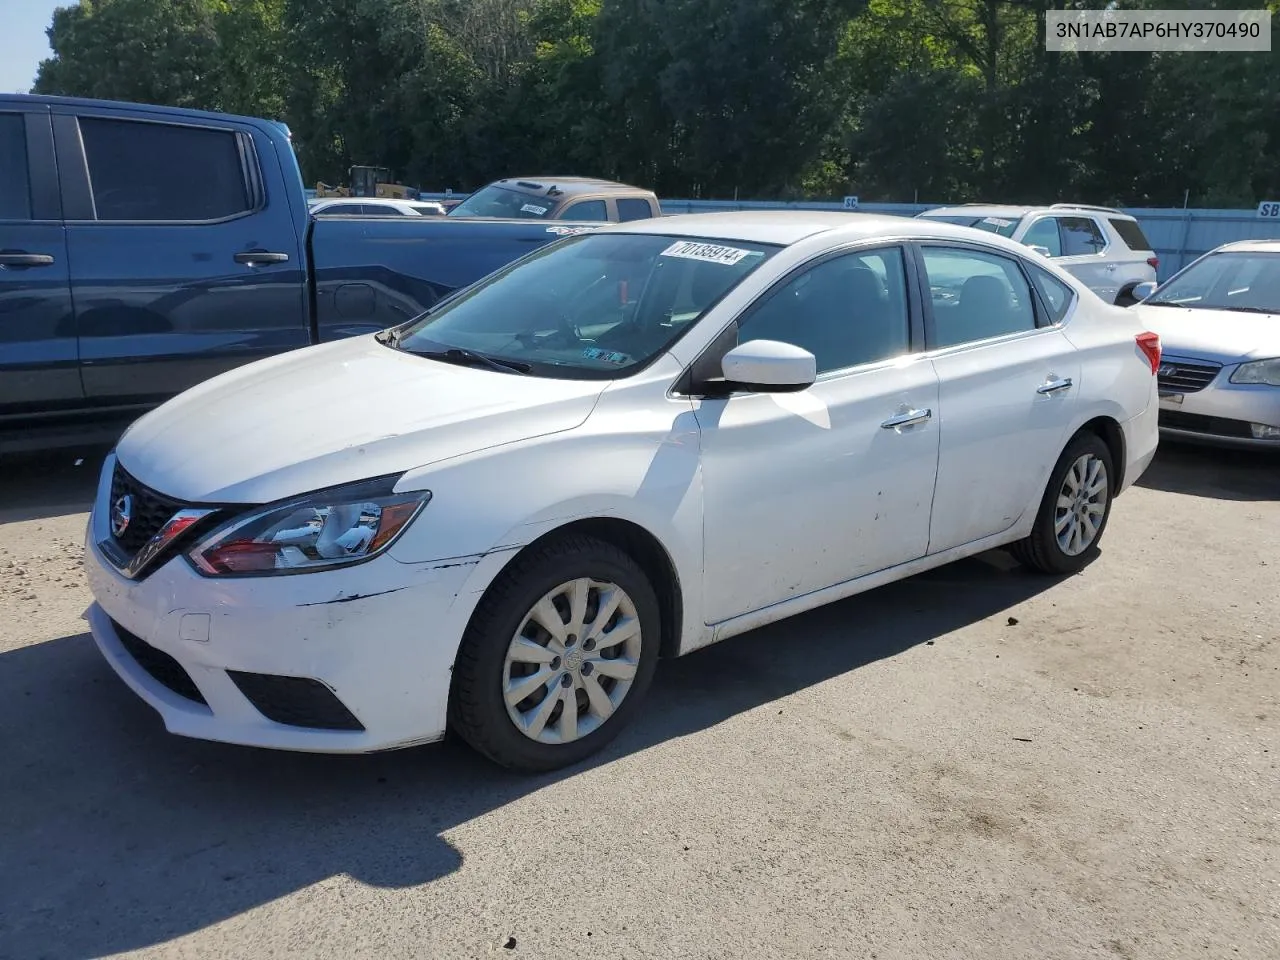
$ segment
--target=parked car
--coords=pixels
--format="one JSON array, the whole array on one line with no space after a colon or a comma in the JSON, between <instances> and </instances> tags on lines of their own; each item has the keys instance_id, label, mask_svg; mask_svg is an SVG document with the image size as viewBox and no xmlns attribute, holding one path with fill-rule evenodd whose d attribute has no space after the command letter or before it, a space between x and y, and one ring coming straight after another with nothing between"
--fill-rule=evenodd
<instances>
[{"instance_id":1,"label":"parked car","mask_svg":"<svg viewBox=\"0 0 1280 960\"><path fill-rule=\"evenodd\" d=\"M1152 284L1137 288L1140 304L1132 308L1143 324L1160 334L1165 352L1159 370L1161 430L1169 436L1217 445L1280 449L1280 240L1250 240L1225 244L1196 260L1159 286Z\"/></svg>"},{"instance_id":2,"label":"parked car","mask_svg":"<svg viewBox=\"0 0 1280 960\"><path fill-rule=\"evenodd\" d=\"M1097 552L1115 498L1144 472L1156 449L1158 339L1129 311L1099 302L1075 278L1010 240L931 221L826 212L767 211L648 219L567 237L499 270L421 317L378 334L298 350L233 370L199 385L135 422L103 467L86 546L92 635L112 668L181 735L285 749L363 753L440 739L449 724L480 752L513 769L542 770L576 762L600 748L635 715L660 656L677 656L742 632L978 552L1007 545L1026 566L1054 575L1080 571Z\"/></svg>"},{"instance_id":3,"label":"parked car","mask_svg":"<svg viewBox=\"0 0 1280 960\"><path fill-rule=\"evenodd\" d=\"M372 216L443 216L447 213L443 204L433 201L407 200L373 197L352 197L348 198L327 198L310 201L310 209L311 215Z\"/></svg>"},{"instance_id":4,"label":"parked car","mask_svg":"<svg viewBox=\"0 0 1280 960\"><path fill-rule=\"evenodd\" d=\"M310 218L304 188L286 127L270 121L190 110L68 98L0 95L0 452L111 439L136 415L205 378L251 360L310 344L385 328L417 315L444 296L570 230L594 226L526 221L456 220L443 217Z\"/></svg>"},{"instance_id":5,"label":"parked car","mask_svg":"<svg viewBox=\"0 0 1280 960\"><path fill-rule=\"evenodd\" d=\"M625 222L662 216L659 200L652 191L618 182L591 178L569 176L510 178L490 183L450 208L447 216L458 218L512 218L521 219Z\"/></svg>"},{"instance_id":6,"label":"parked car","mask_svg":"<svg viewBox=\"0 0 1280 960\"><path fill-rule=\"evenodd\" d=\"M1136 218L1111 208L1078 204L1059 203L1048 207L969 205L937 208L920 214L922 218L963 225L1007 237L1031 247L1077 277L1107 302L1127 306L1135 302L1133 291L1137 284L1156 280L1159 261Z\"/></svg>"}]
</instances>

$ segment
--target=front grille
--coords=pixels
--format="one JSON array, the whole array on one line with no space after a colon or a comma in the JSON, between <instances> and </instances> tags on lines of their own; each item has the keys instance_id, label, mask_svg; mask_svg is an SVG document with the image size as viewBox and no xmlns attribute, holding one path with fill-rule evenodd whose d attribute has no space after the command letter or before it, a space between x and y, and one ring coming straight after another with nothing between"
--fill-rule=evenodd
<instances>
[{"instance_id":1,"label":"front grille","mask_svg":"<svg viewBox=\"0 0 1280 960\"><path fill-rule=\"evenodd\" d=\"M1173 360L1166 360L1160 364L1158 375L1158 386L1160 390L1179 393L1193 393L1202 390L1212 382L1221 370L1221 365L1209 363L1195 363Z\"/></svg>"},{"instance_id":2,"label":"front grille","mask_svg":"<svg viewBox=\"0 0 1280 960\"><path fill-rule=\"evenodd\" d=\"M177 660L128 631L113 620L112 625L123 647L145 672L172 692L189 700L207 705L207 702L190 676Z\"/></svg>"},{"instance_id":3,"label":"front grille","mask_svg":"<svg viewBox=\"0 0 1280 960\"><path fill-rule=\"evenodd\" d=\"M1253 438L1250 422L1245 421L1172 411L1162 409L1159 413L1159 423L1163 427L1216 436L1239 438Z\"/></svg>"},{"instance_id":4,"label":"front grille","mask_svg":"<svg viewBox=\"0 0 1280 960\"><path fill-rule=\"evenodd\" d=\"M131 497L130 520L123 533L117 537L113 530L112 537L126 555L132 558L184 505L158 493L139 482L125 471L120 465L116 464L113 473L109 506L113 507L125 496Z\"/></svg>"},{"instance_id":5,"label":"front grille","mask_svg":"<svg viewBox=\"0 0 1280 960\"><path fill-rule=\"evenodd\" d=\"M229 676L244 695L265 717L278 723L299 727L319 729L364 731L364 727L326 685L314 679L233 671L228 671Z\"/></svg>"}]
</instances>

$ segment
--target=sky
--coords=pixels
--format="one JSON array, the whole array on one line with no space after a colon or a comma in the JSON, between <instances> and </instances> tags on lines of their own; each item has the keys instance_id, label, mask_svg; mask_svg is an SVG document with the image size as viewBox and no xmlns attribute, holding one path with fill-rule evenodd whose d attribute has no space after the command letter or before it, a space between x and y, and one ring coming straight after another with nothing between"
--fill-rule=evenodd
<instances>
[{"instance_id":1,"label":"sky","mask_svg":"<svg viewBox=\"0 0 1280 960\"><path fill-rule=\"evenodd\" d=\"M40 61L51 56L44 30L49 26L55 7L75 5L76 0L0 0L0 65L0 93L24 93L29 91Z\"/></svg>"}]
</instances>

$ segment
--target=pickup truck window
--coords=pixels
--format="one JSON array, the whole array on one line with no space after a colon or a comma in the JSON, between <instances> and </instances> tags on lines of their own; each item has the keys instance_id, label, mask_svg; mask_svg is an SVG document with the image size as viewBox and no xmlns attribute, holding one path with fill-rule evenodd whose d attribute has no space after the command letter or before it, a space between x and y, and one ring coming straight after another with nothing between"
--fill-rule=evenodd
<instances>
[{"instance_id":1,"label":"pickup truck window","mask_svg":"<svg viewBox=\"0 0 1280 960\"><path fill-rule=\"evenodd\" d=\"M603 199L580 201L569 206L560 219L586 221L608 221L607 205Z\"/></svg>"},{"instance_id":2,"label":"pickup truck window","mask_svg":"<svg viewBox=\"0 0 1280 960\"><path fill-rule=\"evenodd\" d=\"M574 379L618 379L644 367L693 326L705 311L780 248L766 244L642 234L606 234L584 233L558 241L503 268L418 319L391 332L388 346L449 361L492 365L493 359L535 376Z\"/></svg>"},{"instance_id":3,"label":"pickup truck window","mask_svg":"<svg viewBox=\"0 0 1280 960\"><path fill-rule=\"evenodd\" d=\"M29 220L31 216L31 205L26 140L23 115L16 113L0 113L0 220Z\"/></svg>"},{"instance_id":4,"label":"pickup truck window","mask_svg":"<svg viewBox=\"0 0 1280 960\"><path fill-rule=\"evenodd\" d=\"M232 218L253 208L235 132L184 125L89 117L79 118L98 221L167 221L204 222Z\"/></svg>"},{"instance_id":5,"label":"pickup truck window","mask_svg":"<svg viewBox=\"0 0 1280 960\"><path fill-rule=\"evenodd\" d=\"M619 198L615 200L620 222L627 222L636 220L652 218L654 215L648 200L640 198Z\"/></svg>"}]
</instances>

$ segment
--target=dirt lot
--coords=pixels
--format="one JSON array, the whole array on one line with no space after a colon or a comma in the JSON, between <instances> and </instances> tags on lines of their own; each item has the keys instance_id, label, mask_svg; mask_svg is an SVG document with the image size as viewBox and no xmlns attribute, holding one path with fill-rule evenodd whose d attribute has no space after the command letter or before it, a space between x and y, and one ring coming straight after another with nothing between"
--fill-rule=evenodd
<instances>
[{"instance_id":1,"label":"dirt lot","mask_svg":"<svg viewBox=\"0 0 1280 960\"><path fill-rule=\"evenodd\" d=\"M98 658L79 616L89 600L77 559L97 459L0 464L0 958L275 957L460 958L464 956L754 958L1216 958L1276 960L1280 942L1280 460L1167 447L1139 486L1118 501L1100 561L1062 583L1022 575L997 553L919 577L662 665L645 714L596 764L558 776L524 779L499 772L452 744L366 758L298 757L173 738Z\"/></svg>"}]
</instances>

